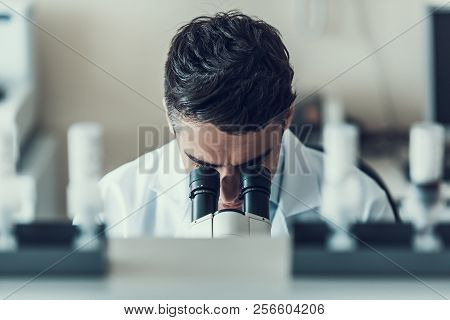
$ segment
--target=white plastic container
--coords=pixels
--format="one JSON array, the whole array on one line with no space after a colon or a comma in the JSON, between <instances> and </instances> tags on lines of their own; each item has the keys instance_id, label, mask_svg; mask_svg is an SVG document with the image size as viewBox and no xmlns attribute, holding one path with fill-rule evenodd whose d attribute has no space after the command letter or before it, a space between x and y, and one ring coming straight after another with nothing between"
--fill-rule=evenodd
<instances>
[{"instance_id":1,"label":"white plastic container","mask_svg":"<svg viewBox=\"0 0 450 320\"><path fill-rule=\"evenodd\" d=\"M13 249L15 246L15 241L12 233L13 227L16 222L30 222L33 218L34 213L35 195L34 182L28 177L22 176L18 176L16 170L16 162L18 157L17 136L17 130L12 121L4 118L0 118L0 249L5 250Z\"/></svg>"},{"instance_id":2,"label":"white plastic container","mask_svg":"<svg viewBox=\"0 0 450 320\"><path fill-rule=\"evenodd\" d=\"M445 141L445 131L442 125L430 122L423 122L414 124L410 131L409 156L411 181L415 184L423 184L430 183L441 180L443 171L443 165Z\"/></svg>"},{"instance_id":3,"label":"white plastic container","mask_svg":"<svg viewBox=\"0 0 450 320\"><path fill-rule=\"evenodd\" d=\"M95 239L95 235L98 225L99 217L103 210L103 206L100 191L98 184L103 172L103 129L100 124L92 122L80 122L72 125L68 131L68 153L69 175L69 183L67 189L68 214L80 228L82 233L79 244L84 246Z\"/></svg>"},{"instance_id":4,"label":"white plastic container","mask_svg":"<svg viewBox=\"0 0 450 320\"><path fill-rule=\"evenodd\" d=\"M326 124L323 134L323 141L325 154L324 159L324 176L322 190L322 195L321 214L324 218L334 230L333 234L330 238L328 244L330 250L339 251L352 250L355 245L354 239L350 236L348 231L350 224L354 222L358 214L362 198L360 181L355 173L355 167L358 156L358 129L352 125L342 123Z\"/></svg>"}]
</instances>

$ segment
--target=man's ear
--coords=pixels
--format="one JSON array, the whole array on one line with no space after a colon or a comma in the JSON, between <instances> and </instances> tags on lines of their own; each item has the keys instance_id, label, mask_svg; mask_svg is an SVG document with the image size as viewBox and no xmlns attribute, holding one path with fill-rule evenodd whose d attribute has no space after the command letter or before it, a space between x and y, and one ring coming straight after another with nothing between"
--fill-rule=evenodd
<instances>
[{"instance_id":1,"label":"man's ear","mask_svg":"<svg viewBox=\"0 0 450 320\"><path fill-rule=\"evenodd\" d=\"M168 111L166 103L165 98L163 98L162 101L165 111L165 115L168 126L170 131L173 136L176 136L174 128L168 114Z\"/></svg>"},{"instance_id":2,"label":"man's ear","mask_svg":"<svg viewBox=\"0 0 450 320\"><path fill-rule=\"evenodd\" d=\"M285 130L290 128L289 127L291 126L294 114L294 104L291 104L291 105L287 111L285 115Z\"/></svg>"}]
</instances>

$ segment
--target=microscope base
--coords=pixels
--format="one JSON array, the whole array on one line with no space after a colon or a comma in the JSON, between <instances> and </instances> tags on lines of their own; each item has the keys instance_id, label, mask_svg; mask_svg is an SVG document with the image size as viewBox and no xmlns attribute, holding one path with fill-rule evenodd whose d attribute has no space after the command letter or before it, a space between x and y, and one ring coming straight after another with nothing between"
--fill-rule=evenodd
<instances>
[{"instance_id":1,"label":"microscope base","mask_svg":"<svg viewBox=\"0 0 450 320\"><path fill-rule=\"evenodd\" d=\"M105 273L107 268L107 240L105 236L105 225L99 225L95 235L89 236L87 241L78 226L74 226L70 221L62 221L58 222L37 222L15 225L12 237L14 246L0 249L0 276L9 275L65 275L101 275ZM83 240L81 244L79 240Z\"/></svg>"},{"instance_id":2,"label":"microscope base","mask_svg":"<svg viewBox=\"0 0 450 320\"><path fill-rule=\"evenodd\" d=\"M94 276L106 273L107 260L105 247L101 246L97 249L93 250L77 251L71 248L31 248L17 249L9 251L0 251L0 276L23 275L31 275L36 276L42 274L42 276L67 275L90 275Z\"/></svg>"},{"instance_id":3,"label":"microscope base","mask_svg":"<svg viewBox=\"0 0 450 320\"><path fill-rule=\"evenodd\" d=\"M354 224L350 229L349 235L355 240L356 247L342 251L334 251L327 245L332 231L325 223L298 223L294 225L293 254L293 274L297 276L305 275L356 276L390 275L395 276L428 275L450 276L450 224L440 224L435 227L434 235L440 245L427 248L427 252L414 247L413 240L416 235L412 225L408 224L379 223Z\"/></svg>"},{"instance_id":4,"label":"microscope base","mask_svg":"<svg viewBox=\"0 0 450 320\"><path fill-rule=\"evenodd\" d=\"M381 275L404 276L411 277L411 274L415 275L450 276L450 250L430 253L414 252L413 250L388 248L384 250L378 249L374 251L366 249L344 252L332 252L318 248L297 248L294 253L293 260L293 274L297 276L306 275L321 275L360 276Z\"/></svg>"}]
</instances>

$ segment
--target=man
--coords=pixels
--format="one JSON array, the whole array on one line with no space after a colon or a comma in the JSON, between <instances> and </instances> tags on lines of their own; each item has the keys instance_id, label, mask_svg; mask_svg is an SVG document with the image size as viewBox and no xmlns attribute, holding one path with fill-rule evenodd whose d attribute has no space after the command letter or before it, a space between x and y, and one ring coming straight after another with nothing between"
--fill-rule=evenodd
<instances>
[{"instance_id":1,"label":"man","mask_svg":"<svg viewBox=\"0 0 450 320\"><path fill-rule=\"evenodd\" d=\"M238 12L228 12L209 17L199 17L179 29L172 41L165 66L164 99L168 120L176 139L161 148L119 168L105 176L101 182L101 189L105 204L104 218L111 227L111 234L123 237L147 235L163 237L185 237L191 218L188 179L188 173L193 167L206 166L215 168L220 174L220 187L219 208L241 208L239 181L241 168L247 164L262 164L272 172L272 190L270 198L270 212L273 236L288 234L288 221L302 216L319 214L321 185L323 174L323 153L305 147L288 129L293 115L293 104L296 96L292 89L293 71L289 62L289 54L277 30L263 21L251 18ZM360 222L375 219L393 219L393 214L384 192L371 178L354 168L362 189L364 199L360 209Z\"/></svg>"}]
</instances>

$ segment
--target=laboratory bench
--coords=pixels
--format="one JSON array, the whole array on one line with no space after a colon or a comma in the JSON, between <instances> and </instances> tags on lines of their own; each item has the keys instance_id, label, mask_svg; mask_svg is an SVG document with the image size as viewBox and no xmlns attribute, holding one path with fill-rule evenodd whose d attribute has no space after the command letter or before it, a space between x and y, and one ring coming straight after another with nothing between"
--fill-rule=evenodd
<instances>
[{"instance_id":1,"label":"laboratory bench","mask_svg":"<svg viewBox=\"0 0 450 320\"><path fill-rule=\"evenodd\" d=\"M110 239L107 246L108 270L103 276L38 276L34 275L17 277L5 276L0 277L0 297L11 299L303 299L442 299L450 296L450 277L417 277L407 274L395 277L391 276L310 276L292 277L291 242L287 239L274 239L260 238L240 240L232 239L214 240L138 238L140 239Z\"/></svg>"}]
</instances>

